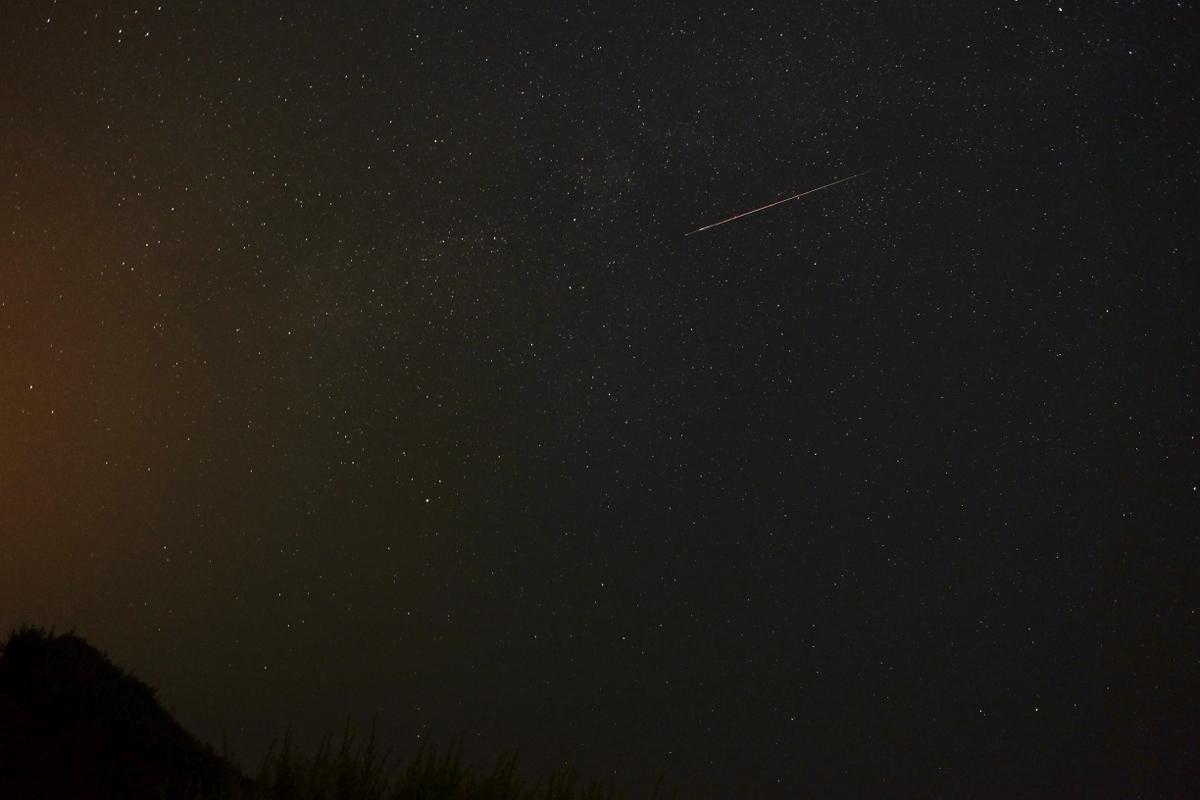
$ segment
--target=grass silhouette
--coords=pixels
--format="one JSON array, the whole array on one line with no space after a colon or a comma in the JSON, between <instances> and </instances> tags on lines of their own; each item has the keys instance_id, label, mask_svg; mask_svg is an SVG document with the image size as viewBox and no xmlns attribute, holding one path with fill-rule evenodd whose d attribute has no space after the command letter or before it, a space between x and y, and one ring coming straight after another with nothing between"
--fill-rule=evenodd
<instances>
[{"instance_id":1,"label":"grass silhouette","mask_svg":"<svg viewBox=\"0 0 1200 800\"><path fill-rule=\"evenodd\" d=\"M465 766L461 760L462 742L461 736L440 752L425 735L417 752L406 760L392 760L389 753L381 753L373 731L358 743L348 727L336 752L328 735L310 757L296 750L290 733L266 756L250 797L265 800L616 800L623 797L610 783L584 782L569 763L532 783L518 777L516 752L502 754L488 771Z\"/></svg>"},{"instance_id":2,"label":"grass silhouette","mask_svg":"<svg viewBox=\"0 0 1200 800\"><path fill-rule=\"evenodd\" d=\"M360 738L347 726L336 749L331 735L326 735L312 754L298 749L290 730L269 750L254 780L245 776L228 753L220 755L184 730L156 700L154 690L79 637L27 627L12 632L0 649L0 797L51 800L381 800L622 800L612 783L582 780L570 763L531 781L518 776L516 752L501 754L489 770L463 764L461 736L440 750L426 733L416 753L403 760L380 748L374 730ZM661 778L651 798L659 798Z\"/></svg>"}]
</instances>

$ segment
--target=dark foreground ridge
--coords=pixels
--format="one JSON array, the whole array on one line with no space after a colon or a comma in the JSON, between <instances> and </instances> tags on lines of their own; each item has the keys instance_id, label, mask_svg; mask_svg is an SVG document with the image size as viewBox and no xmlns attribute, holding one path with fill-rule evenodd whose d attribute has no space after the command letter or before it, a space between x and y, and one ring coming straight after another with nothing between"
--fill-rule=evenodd
<instances>
[{"instance_id":1,"label":"dark foreground ridge","mask_svg":"<svg viewBox=\"0 0 1200 800\"><path fill-rule=\"evenodd\" d=\"M54 634L28 627L11 634L0 653L0 797L23 798L189 798L229 796L246 789L244 777L230 763L186 731L157 701L153 689L115 665L102 653L74 634Z\"/></svg>"},{"instance_id":2,"label":"dark foreground ridge","mask_svg":"<svg viewBox=\"0 0 1200 800\"><path fill-rule=\"evenodd\" d=\"M267 758L255 780L248 779L234 763L191 735L160 706L151 687L109 661L106 655L72 633L56 635L34 627L13 632L0 650L0 800L358 800L621 800L610 784L583 783L569 764L530 784L515 775L516 755L502 755L490 770L476 770L460 763L461 747L453 745L442 753L425 745L407 761L393 761L379 751L373 735L358 742L348 730L340 747L333 747L328 737L311 756L295 750L289 734Z\"/></svg>"}]
</instances>

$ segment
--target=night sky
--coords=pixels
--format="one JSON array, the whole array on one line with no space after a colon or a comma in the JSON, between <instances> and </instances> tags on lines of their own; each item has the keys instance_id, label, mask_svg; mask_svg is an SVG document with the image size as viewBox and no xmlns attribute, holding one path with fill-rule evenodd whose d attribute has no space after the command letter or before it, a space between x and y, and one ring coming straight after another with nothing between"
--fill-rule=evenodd
<instances>
[{"instance_id":1,"label":"night sky","mask_svg":"<svg viewBox=\"0 0 1200 800\"><path fill-rule=\"evenodd\" d=\"M659 772L695 797L900 796L1162 796L1200 787L1197 396L1200 215L1200 17L1190 3L992 3L592 4L205 2L58 3L5 0L0 8L0 624L73 628L151 684L186 726L218 746L222 736L252 766L289 722L310 739L350 718L406 749L423 726L446 738L462 730L481 761L514 746L531 772L572 756L583 772L643 793ZM870 174L690 237L695 228L868 169Z\"/></svg>"}]
</instances>

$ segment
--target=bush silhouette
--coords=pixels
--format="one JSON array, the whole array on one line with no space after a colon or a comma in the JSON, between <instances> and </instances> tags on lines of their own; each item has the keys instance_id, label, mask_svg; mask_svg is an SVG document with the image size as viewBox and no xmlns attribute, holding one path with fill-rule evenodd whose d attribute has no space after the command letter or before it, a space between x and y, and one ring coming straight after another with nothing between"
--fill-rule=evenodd
<instances>
[{"instance_id":1,"label":"bush silhouette","mask_svg":"<svg viewBox=\"0 0 1200 800\"><path fill-rule=\"evenodd\" d=\"M0 650L0 800L354 800L617 800L621 797L610 784L583 781L569 764L531 783L516 776L516 754L502 754L489 771L463 765L461 758L461 737L441 752L423 735L419 749L405 761L380 750L373 731L360 741L348 728L336 750L329 735L310 756L295 748L290 732L267 754L256 780L250 781L229 761L189 734L158 704L152 688L110 662L105 655L72 633L56 635L34 627L14 631Z\"/></svg>"},{"instance_id":2,"label":"bush silhouette","mask_svg":"<svg viewBox=\"0 0 1200 800\"><path fill-rule=\"evenodd\" d=\"M102 653L72 633L55 635L33 627L12 632L0 653L0 796L20 798L121 798L131 800L229 795L246 787L240 774L224 759L189 734L158 704L151 687L112 664Z\"/></svg>"}]
</instances>

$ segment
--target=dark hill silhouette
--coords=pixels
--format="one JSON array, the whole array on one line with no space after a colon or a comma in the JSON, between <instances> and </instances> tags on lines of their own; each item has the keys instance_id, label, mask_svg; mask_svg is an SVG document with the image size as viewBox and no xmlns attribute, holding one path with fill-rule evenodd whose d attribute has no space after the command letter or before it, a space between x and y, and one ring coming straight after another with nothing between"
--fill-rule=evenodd
<instances>
[{"instance_id":1,"label":"dark hill silhouette","mask_svg":"<svg viewBox=\"0 0 1200 800\"><path fill-rule=\"evenodd\" d=\"M515 774L516 753L502 754L490 770L471 767L460 762L462 737L441 751L423 737L418 752L404 760L378 750L373 730L365 740L354 736L348 726L340 748L327 736L315 753L307 754L293 747L290 731L266 758L256 780L248 780L233 763L185 731L157 701L152 688L109 661L106 655L72 633L57 635L31 627L14 632L0 648L0 800L399 800L621 800L612 783L584 782L568 763L530 783ZM661 779L652 796L659 797Z\"/></svg>"},{"instance_id":2,"label":"dark hill silhouette","mask_svg":"<svg viewBox=\"0 0 1200 800\"><path fill-rule=\"evenodd\" d=\"M106 798L129 800L199 797L230 794L247 785L240 773L226 760L188 733L158 704L152 688L110 662L105 655L72 633L58 635L27 627L11 634L0 652L0 797L87 800Z\"/></svg>"}]
</instances>

